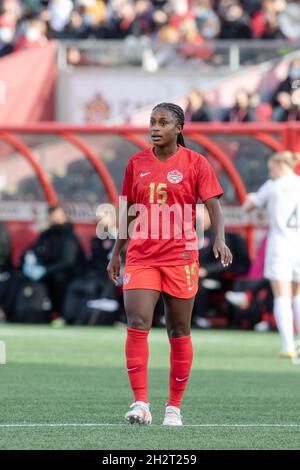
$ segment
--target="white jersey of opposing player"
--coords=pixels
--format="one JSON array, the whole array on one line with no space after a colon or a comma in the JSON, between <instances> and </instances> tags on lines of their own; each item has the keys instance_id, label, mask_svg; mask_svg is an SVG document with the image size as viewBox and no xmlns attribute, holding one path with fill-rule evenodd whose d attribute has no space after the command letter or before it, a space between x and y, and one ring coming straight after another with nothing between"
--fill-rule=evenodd
<instances>
[{"instance_id":1,"label":"white jersey of opposing player","mask_svg":"<svg viewBox=\"0 0 300 470\"><path fill-rule=\"evenodd\" d=\"M260 208L266 208L269 220L269 233L266 251L265 268L265 277L275 280L292 280L300 282L300 177L294 173L290 173L274 180L268 180L259 190L254 197L254 204Z\"/></svg>"}]
</instances>

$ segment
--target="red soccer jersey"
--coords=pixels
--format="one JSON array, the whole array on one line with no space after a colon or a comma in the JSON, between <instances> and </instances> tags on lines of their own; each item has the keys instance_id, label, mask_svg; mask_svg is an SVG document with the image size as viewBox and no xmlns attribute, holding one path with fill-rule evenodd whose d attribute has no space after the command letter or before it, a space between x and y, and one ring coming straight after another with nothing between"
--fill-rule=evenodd
<instances>
[{"instance_id":1,"label":"red soccer jersey","mask_svg":"<svg viewBox=\"0 0 300 470\"><path fill-rule=\"evenodd\" d=\"M126 255L126 265L140 265L167 266L188 264L198 260L198 245L195 227L196 211L196 204L199 197L203 203L209 198L222 196L223 192L214 172L207 160L201 155L187 148L179 146L179 150L165 161L161 161L155 156L152 146L131 157L127 166L121 195L134 204L142 204L144 209L143 215L139 212L143 226L143 235L139 238L135 236L130 238ZM176 204L177 217L171 211L169 233L162 221L162 216L156 211L165 210ZM184 231L185 224L184 220L191 220L191 229L188 237ZM135 227L141 227L136 218ZM184 219L184 210L186 210L186 219ZM177 221L181 214L181 222Z\"/></svg>"}]
</instances>

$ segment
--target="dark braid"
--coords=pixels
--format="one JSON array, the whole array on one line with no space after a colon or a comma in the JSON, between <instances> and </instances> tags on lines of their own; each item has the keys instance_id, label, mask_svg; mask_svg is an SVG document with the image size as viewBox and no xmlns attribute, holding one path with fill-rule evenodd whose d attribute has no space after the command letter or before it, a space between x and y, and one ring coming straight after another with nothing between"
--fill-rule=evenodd
<instances>
[{"instance_id":1,"label":"dark braid","mask_svg":"<svg viewBox=\"0 0 300 470\"><path fill-rule=\"evenodd\" d=\"M173 103L162 102L155 106L152 111L154 111L159 108L163 108L169 111L174 115L177 120L178 123L183 129L185 120L185 115L183 109L179 106ZM181 145L181 146L185 147L185 143L184 138L182 133L179 133L177 139L177 144Z\"/></svg>"}]
</instances>

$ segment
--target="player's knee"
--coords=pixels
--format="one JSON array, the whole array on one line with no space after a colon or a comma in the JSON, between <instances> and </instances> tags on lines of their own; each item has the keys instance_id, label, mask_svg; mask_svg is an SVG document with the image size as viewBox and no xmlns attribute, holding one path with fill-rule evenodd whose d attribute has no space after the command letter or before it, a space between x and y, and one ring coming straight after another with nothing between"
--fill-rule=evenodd
<instances>
[{"instance_id":1,"label":"player's knee","mask_svg":"<svg viewBox=\"0 0 300 470\"><path fill-rule=\"evenodd\" d=\"M168 330L168 334L170 338L176 338L188 336L190 335L190 329L188 326L182 325L173 325L175 326L171 326Z\"/></svg>"},{"instance_id":2,"label":"player's knee","mask_svg":"<svg viewBox=\"0 0 300 470\"><path fill-rule=\"evenodd\" d=\"M148 330L151 328L151 324L149 324L149 321L145 320L146 319L136 317L132 318L129 318L128 316L128 327L133 329L140 330Z\"/></svg>"}]
</instances>

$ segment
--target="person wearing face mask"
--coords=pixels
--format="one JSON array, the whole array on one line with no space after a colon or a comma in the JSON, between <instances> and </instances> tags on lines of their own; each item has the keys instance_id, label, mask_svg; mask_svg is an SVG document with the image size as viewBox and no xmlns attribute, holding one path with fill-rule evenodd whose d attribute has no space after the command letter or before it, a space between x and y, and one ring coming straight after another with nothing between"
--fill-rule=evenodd
<instances>
[{"instance_id":1,"label":"person wearing face mask","mask_svg":"<svg viewBox=\"0 0 300 470\"><path fill-rule=\"evenodd\" d=\"M0 2L0 57L8 54L13 52L14 45L15 41L16 31L17 22L20 17L20 11L16 5L9 4L4 2Z\"/></svg>"},{"instance_id":2,"label":"person wearing face mask","mask_svg":"<svg viewBox=\"0 0 300 470\"><path fill-rule=\"evenodd\" d=\"M279 22L280 28L284 35L286 37L293 40L299 40L300 36L300 4L299 0L297 1L290 1L282 11L280 12L278 20Z\"/></svg>"},{"instance_id":3,"label":"person wearing face mask","mask_svg":"<svg viewBox=\"0 0 300 470\"><path fill-rule=\"evenodd\" d=\"M260 2L260 8L254 10L254 11L251 15L251 24L253 32L253 37L258 38L269 40L272 39L281 39L286 37L281 30L281 26L279 20L281 13L285 11L287 6L285 0L264 0Z\"/></svg>"},{"instance_id":4,"label":"person wearing face mask","mask_svg":"<svg viewBox=\"0 0 300 470\"><path fill-rule=\"evenodd\" d=\"M60 314L62 310L65 296L68 285L73 279L80 276L84 269L86 264L84 252L79 240L73 230L72 226L68 221L65 213L61 205L49 206L48 213L48 222L49 228L41 232L36 242L25 253L23 266L22 270L25 275L35 281L41 281L47 285L54 311ZM28 254L30 263L27 262Z\"/></svg>"},{"instance_id":5,"label":"person wearing face mask","mask_svg":"<svg viewBox=\"0 0 300 470\"><path fill-rule=\"evenodd\" d=\"M300 121L300 88L294 90L290 95L286 93L286 107L280 106L275 108L272 117L273 121L281 122L296 121ZM282 95L285 94L282 91ZM282 96L281 97L282 102Z\"/></svg>"},{"instance_id":6,"label":"person wearing face mask","mask_svg":"<svg viewBox=\"0 0 300 470\"><path fill-rule=\"evenodd\" d=\"M275 108L280 106L285 109L286 109L288 105L288 95L291 95L292 90L297 86L296 81L300 80L300 56L291 61L289 69L287 78L281 82L279 84L271 96L270 103L274 109Z\"/></svg>"},{"instance_id":7,"label":"person wearing face mask","mask_svg":"<svg viewBox=\"0 0 300 470\"><path fill-rule=\"evenodd\" d=\"M29 49L34 49L42 47L47 43L46 30L46 24L39 20L32 20L27 22L26 27L23 34L20 35L17 41L16 45L14 49L15 52L20 50Z\"/></svg>"},{"instance_id":8,"label":"person wearing face mask","mask_svg":"<svg viewBox=\"0 0 300 470\"><path fill-rule=\"evenodd\" d=\"M201 35L203 39L208 40L216 38L220 32L220 22L219 18L215 12L212 8L211 0L197 0L193 2L192 11L194 15L198 30Z\"/></svg>"},{"instance_id":9,"label":"person wearing face mask","mask_svg":"<svg viewBox=\"0 0 300 470\"><path fill-rule=\"evenodd\" d=\"M250 18L241 3L237 1L233 1L222 5L219 7L219 11L221 19L221 29L219 37L221 39L248 39L252 38L252 33L250 25Z\"/></svg>"},{"instance_id":10,"label":"person wearing face mask","mask_svg":"<svg viewBox=\"0 0 300 470\"><path fill-rule=\"evenodd\" d=\"M0 57L2 57L13 52L14 46L15 28L10 28L9 26L3 25L0 24Z\"/></svg>"}]
</instances>

